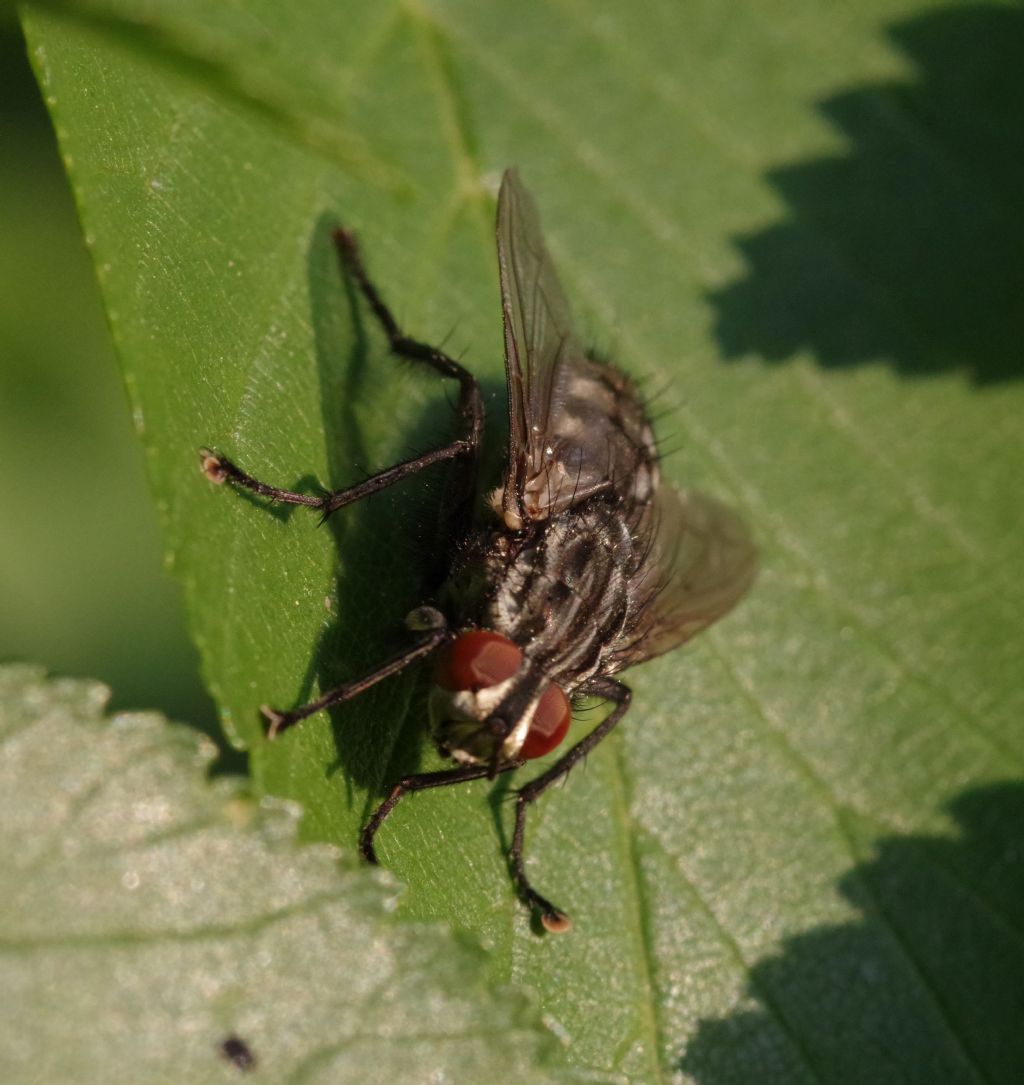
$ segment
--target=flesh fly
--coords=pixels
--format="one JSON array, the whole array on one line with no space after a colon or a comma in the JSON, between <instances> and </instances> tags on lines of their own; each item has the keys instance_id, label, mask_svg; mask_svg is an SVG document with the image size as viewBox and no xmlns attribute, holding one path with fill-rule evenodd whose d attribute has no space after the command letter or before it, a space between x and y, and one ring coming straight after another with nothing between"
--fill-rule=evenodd
<instances>
[{"instance_id":1,"label":"flesh fly","mask_svg":"<svg viewBox=\"0 0 1024 1085\"><path fill-rule=\"evenodd\" d=\"M248 489L272 501L310 506L326 518L339 509L442 461L452 465L442 519L450 546L433 597L406 616L411 645L369 674L288 712L264 708L271 738L316 712L343 702L426 657L433 657L432 730L439 751L456 763L447 770L410 775L398 781L361 832L360 849L366 859L376 863L375 838L384 821L405 794L508 773L560 747L568 732L574 701L596 696L612 704L611 713L541 773L516 791L515 824L508 865L518 893L550 932L570 929L569 916L534 889L523 866L526 813L532 804L612 731L628 710L631 693L615 675L688 640L728 611L747 590L755 571L754 550L745 526L734 512L713 498L662 484L652 427L634 384L619 370L587 353L573 332L569 306L541 235L537 210L513 169L504 173L497 209L497 243L504 329L510 437L503 485L489 497L483 516L475 506L484 419L483 399L474 376L445 353L403 333L365 270L354 234L343 228L333 233L342 263L384 331L394 354L420 363L459 384L458 436L443 446L398 464L350 488L313 497L260 482L223 456L204 448L201 462L208 479Z\"/></svg>"}]
</instances>

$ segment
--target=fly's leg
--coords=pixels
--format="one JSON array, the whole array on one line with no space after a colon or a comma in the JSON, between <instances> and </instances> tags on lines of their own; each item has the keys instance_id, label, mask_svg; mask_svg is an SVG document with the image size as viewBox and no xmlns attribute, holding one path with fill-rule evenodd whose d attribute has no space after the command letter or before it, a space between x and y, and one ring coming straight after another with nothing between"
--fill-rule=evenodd
<instances>
[{"instance_id":1,"label":"fly's leg","mask_svg":"<svg viewBox=\"0 0 1024 1085\"><path fill-rule=\"evenodd\" d=\"M338 228L332 233L340 257L387 336L392 354L428 365L444 376L457 380L460 386L458 412L461 438L467 445L465 467L457 479L457 492L450 496L456 503L466 508L471 506L475 489L477 461L483 432L484 411L478 383L470 372L441 350L407 336L400 328L376 287L366 274L355 234L348 229Z\"/></svg>"},{"instance_id":2,"label":"fly's leg","mask_svg":"<svg viewBox=\"0 0 1024 1085\"><path fill-rule=\"evenodd\" d=\"M477 381L464 367L440 350L404 334L376 287L366 274L355 235L349 230L340 227L332 233L341 259L387 336L392 353L412 361L428 365L444 376L457 380L460 386L458 410L460 439L466 443L466 451L450 456L455 461L445 489L440 510L435 550L438 555L447 555L453 543L463 538L472 522L480 447L482 442L484 415L481 395ZM444 578L446 567L440 558L431 574L438 581ZM329 515L336 507L330 504L323 515Z\"/></svg>"},{"instance_id":3,"label":"fly's leg","mask_svg":"<svg viewBox=\"0 0 1024 1085\"><path fill-rule=\"evenodd\" d=\"M200 450L201 468L211 482L218 483L228 482L280 503L303 505L322 511L321 522L338 509L375 493L436 463L476 454L476 446L466 439L457 439L449 444L407 460L374 475L357 485L315 497L263 483L249 475L224 456L206 448Z\"/></svg>"},{"instance_id":4,"label":"fly's leg","mask_svg":"<svg viewBox=\"0 0 1024 1085\"><path fill-rule=\"evenodd\" d=\"M411 458L376 474L354 486L317 496L303 494L261 482L218 453L205 448L200 451L201 466L210 481L239 486L276 502L310 507L320 510L323 520L339 509L396 483L436 463L457 460L464 465L457 478L457 493L452 496L461 509L471 506L483 427L483 406L478 384L470 372L442 351L405 335L365 272L354 233L340 227L332 233L340 258L387 335L392 354L428 365L442 375L457 380L460 385L458 437L444 446Z\"/></svg>"},{"instance_id":5,"label":"fly's leg","mask_svg":"<svg viewBox=\"0 0 1024 1085\"><path fill-rule=\"evenodd\" d=\"M613 679L595 678L581 692L604 697L616 703L615 708L594 730L575 745L547 770L517 791L515 828L509 859L512 874L520 899L537 913L544 928L552 933L562 933L571 929L571 919L533 888L525 872L523 853L527 810L550 786L565 776L572 767L600 743L616 726L628 710L632 695L628 687Z\"/></svg>"},{"instance_id":6,"label":"fly's leg","mask_svg":"<svg viewBox=\"0 0 1024 1085\"><path fill-rule=\"evenodd\" d=\"M354 232L344 228L338 228L333 231L333 238L345 267L353 278L387 336L392 352L402 357L428 364L442 374L460 381L465 401L475 398L478 404L477 409L468 413L474 414L482 421L482 407L479 402L479 392L475 378L460 364L438 349L411 338L402 332L390 310L383 301L376 287L367 276Z\"/></svg>"},{"instance_id":7,"label":"fly's leg","mask_svg":"<svg viewBox=\"0 0 1024 1085\"><path fill-rule=\"evenodd\" d=\"M475 377L442 351L405 336L366 273L352 232L339 228L333 235L340 258L385 331L393 354L426 364L444 376L457 380L460 384L459 415L459 436L448 444L402 462L351 487L315 496L274 486L254 478L225 457L207 448L200 450L201 468L212 483L235 485L276 502L313 508L321 512L321 522L340 508L386 488L434 464L447 461L457 461L453 479L449 479L446 527L455 530L464 527L467 514L471 512L483 424L483 403ZM265 706L261 710L270 723L270 737L322 709L346 701L432 652L449 635L443 616L432 608L421 608L409 616L430 612L431 620L425 624L410 623L410 630L424 634L415 645L389 660L362 679L336 687L310 703L285 713Z\"/></svg>"},{"instance_id":8,"label":"fly's leg","mask_svg":"<svg viewBox=\"0 0 1024 1085\"><path fill-rule=\"evenodd\" d=\"M374 839L384 821L405 794L421 790L454 785L479 779L491 777L495 772L502 773L521 767L525 762L519 759L500 764L495 769L490 765L463 765L452 769L406 776L396 784L389 795L378 807L362 831L360 838L360 852L367 861L375 864L378 862L374 846Z\"/></svg>"},{"instance_id":9,"label":"fly's leg","mask_svg":"<svg viewBox=\"0 0 1024 1085\"><path fill-rule=\"evenodd\" d=\"M338 686L328 691L315 700L290 711L282 712L265 705L261 707L261 712L269 722L268 737L273 739L282 731L319 711L352 699L383 680L399 673L415 662L429 655L450 636L442 615L431 608L419 608L420 612L428 610L436 616L435 628L426 633L416 644L393 657L369 674L361 678Z\"/></svg>"}]
</instances>

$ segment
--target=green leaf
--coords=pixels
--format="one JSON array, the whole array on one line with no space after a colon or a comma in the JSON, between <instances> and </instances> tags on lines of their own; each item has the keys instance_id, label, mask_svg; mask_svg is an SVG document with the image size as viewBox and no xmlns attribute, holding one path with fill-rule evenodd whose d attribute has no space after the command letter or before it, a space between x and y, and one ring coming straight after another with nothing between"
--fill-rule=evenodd
<instances>
[{"instance_id":1,"label":"green leaf","mask_svg":"<svg viewBox=\"0 0 1024 1085\"><path fill-rule=\"evenodd\" d=\"M244 1041L257 1061L255 1080L474 1082L505 1077L541 1083L570 1080L551 1058L556 1047L520 993L489 988L483 952L434 925L396 923L393 881L341 861L330 846L295 846L295 811L280 803L253 803L230 778L205 779L213 744L150 713L102 717L107 689L84 681L43 681L40 671L21 666L0 668L0 805L3 890L0 894L0 973L7 1002L0 1054L4 1082L224 1082L235 1076L219 1048L229 1036Z\"/></svg>"},{"instance_id":2,"label":"green leaf","mask_svg":"<svg viewBox=\"0 0 1024 1085\"><path fill-rule=\"evenodd\" d=\"M536 884L574 915L572 936L540 938L512 897L502 859L507 809L479 785L405 799L379 838L381 857L406 885L404 914L450 918L487 941L498 973L534 986L579 1066L633 1081L1019 1081L1024 1049L1013 1019L1023 959L1021 863L1012 843L1024 762L1020 618L1022 340L1020 8L993 4L939 5L878 0L854 7L528 3L516 7L465 1L145 6L111 1L29 19L30 44L72 177L208 682L235 742L250 745L257 786L304 802L308 836L349 844L389 782L431 756L423 737L422 688L405 676L269 745L257 719L260 702L289 706L369 667L399 645L403 613L419 600L439 478L386 493L318 530L303 510L279 515L203 480L195 449L211 444L267 480L341 486L441 439L452 422L443 387L392 361L341 280L328 237L339 219L359 230L371 272L409 332L464 354L483 379L500 449L501 342L489 194L503 167L516 162L540 204L549 238L586 335L664 394L665 474L736 501L760 537L763 577L736 614L687 649L630 674L636 701L624 727L538 809L527 835Z\"/></svg>"}]
</instances>

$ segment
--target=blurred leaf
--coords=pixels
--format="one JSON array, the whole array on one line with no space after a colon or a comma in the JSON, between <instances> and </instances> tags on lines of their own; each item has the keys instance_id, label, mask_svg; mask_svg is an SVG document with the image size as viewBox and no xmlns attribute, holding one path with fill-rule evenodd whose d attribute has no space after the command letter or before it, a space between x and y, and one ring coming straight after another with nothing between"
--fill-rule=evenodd
<instances>
[{"instance_id":1,"label":"blurred leaf","mask_svg":"<svg viewBox=\"0 0 1024 1085\"><path fill-rule=\"evenodd\" d=\"M102 718L106 688L81 681L46 681L29 667L0 668L0 808L3 886L0 896L0 972L7 1002L0 1054L4 1082L219 1082L235 1080L235 1072L217 1050L229 1036L244 1041L256 1060L254 1080L472 1082L510 1078L538 1083L569 1080L566 1074L542 1068L555 1047L520 994L488 988L484 954L433 925L396 923L390 879L340 863L333 847L294 845L295 814L279 804L254 805L230 779L205 780L213 745L151 713Z\"/></svg>"},{"instance_id":2,"label":"blurred leaf","mask_svg":"<svg viewBox=\"0 0 1024 1085\"><path fill-rule=\"evenodd\" d=\"M215 734L219 732L215 708L199 682L197 654L186 633L180 588L162 569L163 540L144 476L142 450L133 431L90 258L84 248L65 174L19 27L13 24L0 31L0 132L0 205L3 209L3 243L0 247L0 344L0 503L8 529L0 532L0 660L31 659L58 673L92 675L112 686L115 707L152 706Z\"/></svg>"},{"instance_id":3,"label":"blurred leaf","mask_svg":"<svg viewBox=\"0 0 1024 1085\"><path fill-rule=\"evenodd\" d=\"M349 843L388 783L423 757L420 691L404 677L270 745L262 740L258 704L293 705L394 650L403 613L419 599L438 479L385 494L318 532L309 516L281 514L204 483L194 450L212 444L266 480L343 485L441 439L451 415L438 382L392 362L341 281L328 236L339 219L359 230L370 269L410 332L468 355L501 419L501 341L488 188L514 162L535 194L584 332L665 394L666 474L736 500L762 540L764 574L754 594L721 628L631 676L638 694L628 723L536 813L528 845L537 884L574 914L572 937L539 939L512 898L502 860L503 808L481 785L407 799L379 839L383 860L406 883L405 914L449 917L481 934L500 972L534 986L578 1065L638 1081L1018 1081L1024 1052L1005 1026L1022 960L1020 884L1006 784L1024 768L1020 551L1021 359L1013 347L1019 247L1020 9L988 3L951 8L883 0L838 10L831 6L538 4L507 6L457 0L286 8L254 1L212 9L105 4L106 17L33 15L32 53L66 153L208 680L235 741L250 743L258 786L303 800L309 836ZM379 185L366 165L303 133L324 118L347 147L358 145L409 184ZM161 38L161 55L108 24L121 9ZM963 944L951 955L936 934L953 915ZM254 97L301 123L265 125ZM194 60L227 65L246 98ZM907 895L906 871L920 869L928 895Z\"/></svg>"}]
</instances>

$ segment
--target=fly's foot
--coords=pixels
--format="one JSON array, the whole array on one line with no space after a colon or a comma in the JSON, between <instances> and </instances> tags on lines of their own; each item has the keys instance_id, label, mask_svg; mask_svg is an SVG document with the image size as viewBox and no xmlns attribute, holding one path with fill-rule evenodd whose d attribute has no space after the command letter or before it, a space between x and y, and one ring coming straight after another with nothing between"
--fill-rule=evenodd
<instances>
[{"instance_id":1,"label":"fly's foot","mask_svg":"<svg viewBox=\"0 0 1024 1085\"><path fill-rule=\"evenodd\" d=\"M201 448L199 452L201 469L211 483L222 484L228 480L234 465L208 448Z\"/></svg>"},{"instance_id":2,"label":"fly's foot","mask_svg":"<svg viewBox=\"0 0 1024 1085\"><path fill-rule=\"evenodd\" d=\"M209 481L218 485L229 483L273 501L291 505L302 505L314 508L324 508L331 495L312 496L270 485L259 480L248 474L226 457L208 448L204 447L199 450L200 468Z\"/></svg>"},{"instance_id":3,"label":"fly's foot","mask_svg":"<svg viewBox=\"0 0 1024 1085\"><path fill-rule=\"evenodd\" d=\"M351 254L358 253L358 245L354 231L346 227L337 227L331 232L336 246L347 258L351 258Z\"/></svg>"},{"instance_id":4,"label":"fly's foot","mask_svg":"<svg viewBox=\"0 0 1024 1085\"><path fill-rule=\"evenodd\" d=\"M376 853L372 837L365 827L360 837L359 848L360 854L364 861L372 865L379 865L379 860Z\"/></svg>"},{"instance_id":5,"label":"fly's foot","mask_svg":"<svg viewBox=\"0 0 1024 1085\"><path fill-rule=\"evenodd\" d=\"M544 928L550 933L554 934L570 932L572 928L572 922L569 916L559 910L551 907L550 910L541 914L540 920Z\"/></svg>"},{"instance_id":6,"label":"fly's foot","mask_svg":"<svg viewBox=\"0 0 1024 1085\"><path fill-rule=\"evenodd\" d=\"M567 933L573 928L570 917L534 889L526 873L524 859L524 848L526 813L529 805L539 797L551 781L545 774L516 792L516 816L512 844L508 854L509 869L519 897L536 915L545 930L553 934Z\"/></svg>"},{"instance_id":7,"label":"fly's foot","mask_svg":"<svg viewBox=\"0 0 1024 1085\"><path fill-rule=\"evenodd\" d=\"M549 933L555 934L568 933L572 928L572 922L569 916L533 888L526 875L522 854L522 836L519 832L509 856L510 869L519 898L537 918L544 929ZM519 797L520 803L519 810L523 810L521 793Z\"/></svg>"},{"instance_id":8,"label":"fly's foot","mask_svg":"<svg viewBox=\"0 0 1024 1085\"><path fill-rule=\"evenodd\" d=\"M303 716L293 712L283 712L265 704L260 706L260 713L268 723L267 737L272 740L276 738L280 732L295 724Z\"/></svg>"},{"instance_id":9,"label":"fly's foot","mask_svg":"<svg viewBox=\"0 0 1024 1085\"><path fill-rule=\"evenodd\" d=\"M378 807L364 827L360 835L359 846L360 853L366 862L377 865L379 861L375 849L375 839L377 832L384 821L404 794L410 789L410 778L405 778L394 786L388 796Z\"/></svg>"},{"instance_id":10,"label":"fly's foot","mask_svg":"<svg viewBox=\"0 0 1024 1085\"><path fill-rule=\"evenodd\" d=\"M555 934L568 933L572 928L572 921L569 916L532 888L524 879L516 878L517 886L522 900L536 915L544 929L549 933Z\"/></svg>"}]
</instances>

